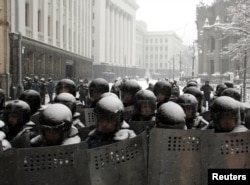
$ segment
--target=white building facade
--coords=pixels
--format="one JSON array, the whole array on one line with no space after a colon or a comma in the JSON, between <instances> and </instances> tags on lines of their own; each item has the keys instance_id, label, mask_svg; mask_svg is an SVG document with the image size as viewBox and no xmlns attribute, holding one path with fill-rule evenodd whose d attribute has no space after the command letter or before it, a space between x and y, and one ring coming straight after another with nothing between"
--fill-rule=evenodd
<instances>
[{"instance_id":1,"label":"white building facade","mask_svg":"<svg viewBox=\"0 0 250 185\"><path fill-rule=\"evenodd\" d=\"M92 78L92 28L93 22L92 18L93 10L93 0L76 0L72 1L66 0L11 0L11 29L10 29L12 53L14 53L11 57L11 66L18 65L18 71L11 71L13 74L13 83L16 83L26 76L52 77L54 79L58 80L62 78L70 78L74 79L87 78ZM17 43L18 48L14 47ZM15 61L19 61L19 63L15 63Z\"/></svg>"},{"instance_id":2,"label":"white building facade","mask_svg":"<svg viewBox=\"0 0 250 185\"><path fill-rule=\"evenodd\" d=\"M135 19L136 15L136 11L138 7L135 0L100 0L102 1L95 0L93 6L93 55L94 73L94 77L105 77L106 74L109 74L111 78L115 76L120 76L122 77L127 76L134 75L135 60L135 53L136 41L135 43L136 35L136 23Z\"/></svg>"},{"instance_id":3,"label":"white building facade","mask_svg":"<svg viewBox=\"0 0 250 185\"><path fill-rule=\"evenodd\" d=\"M171 79L179 77L181 68L181 59L182 41L175 33L171 31L161 32L148 32L146 23L142 21L137 21L137 29L136 36L137 34L136 52L136 61L139 67L140 68L145 70L145 76L153 78L169 78Z\"/></svg>"}]
</instances>

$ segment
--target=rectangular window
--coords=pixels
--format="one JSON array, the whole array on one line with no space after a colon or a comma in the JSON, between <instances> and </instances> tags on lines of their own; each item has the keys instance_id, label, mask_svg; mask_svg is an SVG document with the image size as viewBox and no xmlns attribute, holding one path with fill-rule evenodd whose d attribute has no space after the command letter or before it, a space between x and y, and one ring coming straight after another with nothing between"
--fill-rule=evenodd
<instances>
[{"instance_id":1,"label":"rectangular window","mask_svg":"<svg viewBox=\"0 0 250 185\"><path fill-rule=\"evenodd\" d=\"M51 25L50 27L51 24L51 20L49 15L48 17L48 36L51 36Z\"/></svg>"},{"instance_id":2,"label":"rectangular window","mask_svg":"<svg viewBox=\"0 0 250 185\"><path fill-rule=\"evenodd\" d=\"M38 32L39 32L43 31L41 29L42 26L41 23L42 25L41 20L41 16L42 18L41 14L41 10L38 10L38 26L37 24L38 28Z\"/></svg>"},{"instance_id":3,"label":"rectangular window","mask_svg":"<svg viewBox=\"0 0 250 185\"><path fill-rule=\"evenodd\" d=\"M26 3L25 6L25 26L28 27L30 26L30 15L29 17L30 11L30 7L28 3Z\"/></svg>"},{"instance_id":4,"label":"rectangular window","mask_svg":"<svg viewBox=\"0 0 250 185\"><path fill-rule=\"evenodd\" d=\"M56 39L59 40L59 24L57 20L56 23Z\"/></svg>"}]
</instances>

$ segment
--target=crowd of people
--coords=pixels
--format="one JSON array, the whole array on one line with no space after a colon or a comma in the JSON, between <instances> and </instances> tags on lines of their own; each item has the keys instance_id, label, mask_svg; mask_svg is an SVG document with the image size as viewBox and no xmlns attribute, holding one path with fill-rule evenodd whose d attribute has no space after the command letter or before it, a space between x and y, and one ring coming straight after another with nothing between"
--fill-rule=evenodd
<instances>
[{"instance_id":1,"label":"crowd of people","mask_svg":"<svg viewBox=\"0 0 250 185\"><path fill-rule=\"evenodd\" d=\"M119 79L114 82L111 88L106 80L102 78L96 78L89 82L80 80L78 85L72 79L62 79L55 84L50 77L46 83L44 78L39 79L35 76L34 79L27 78L24 82L24 90L17 99L5 101L6 99L4 91L0 89L0 138L2 150L6 150L10 148L24 148L48 146L76 144L82 142L86 142L89 148L94 148L132 138L144 131L148 131L153 128L174 129L195 129L202 130L213 129L215 133L228 132L244 132L248 131L249 125L249 118L247 113L250 106L245 102L241 102L241 95L239 91L235 89L233 83L225 82L217 85L215 91L207 80L204 85L200 85L194 80L190 80L182 90L175 81L170 81L166 79L157 81L155 84L148 82L148 88L143 89L137 81L128 79ZM88 109L92 109L95 119L95 124L89 126L88 121L85 117L84 110ZM45 105L45 95L49 93L49 102ZM80 135L82 130L88 131L86 135ZM79 97L76 97L78 91Z\"/></svg>"}]
</instances>

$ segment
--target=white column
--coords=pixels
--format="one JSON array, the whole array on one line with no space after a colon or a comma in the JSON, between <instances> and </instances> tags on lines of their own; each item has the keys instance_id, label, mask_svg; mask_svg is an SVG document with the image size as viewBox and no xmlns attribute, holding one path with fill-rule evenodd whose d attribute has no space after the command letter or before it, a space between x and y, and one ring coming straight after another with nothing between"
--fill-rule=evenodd
<instances>
[{"instance_id":1,"label":"white column","mask_svg":"<svg viewBox=\"0 0 250 185\"><path fill-rule=\"evenodd\" d=\"M110 61L110 7L108 3L107 2L106 13L106 44L105 49L106 47L106 51L105 54L106 52L106 56L105 59L106 57L106 62L109 63Z\"/></svg>"},{"instance_id":2,"label":"white column","mask_svg":"<svg viewBox=\"0 0 250 185\"><path fill-rule=\"evenodd\" d=\"M115 51L116 55L116 59L115 64L118 65L120 60L120 49L119 40L120 24L120 20L119 11L117 8L116 13L116 24L115 22L116 28L116 53Z\"/></svg>"},{"instance_id":3,"label":"white column","mask_svg":"<svg viewBox=\"0 0 250 185\"><path fill-rule=\"evenodd\" d=\"M79 11L79 39L78 37L79 43L79 54L82 55L83 55L83 52L82 47L83 43L82 38L83 38L82 33L83 35L82 31L83 23L82 19L83 17L83 12L81 11ZM82 10L83 10L83 5L82 7L83 1L81 0L79 2L79 9Z\"/></svg>"},{"instance_id":4,"label":"white column","mask_svg":"<svg viewBox=\"0 0 250 185\"><path fill-rule=\"evenodd\" d=\"M126 62L125 64L127 68L128 66L128 62L127 47L127 16L125 13L123 18L124 20L124 25L123 23L124 29L123 28L124 32L124 36L123 34L124 40L123 39L124 43L124 45L123 43L124 47L124 55Z\"/></svg>"},{"instance_id":5,"label":"white column","mask_svg":"<svg viewBox=\"0 0 250 185\"><path fill-rule=\"evenodd\" d=\"M136 26L135 22L136 24L135 16L133 16L131 20L132 21L131 24L131 34L132 32L131 39L131 62L134 66L135 62L135 58L136 42L136 33L135 35L136 31Z\"/></svg>"},{"instance_id":6,"label":"white column","mask_svg":"<svg viewBox=\"0 0 250 185\"><path fill-rule=\"evenodd\" d=\"M120 64L123 64L124 66L124 55L125 57L124 52L124 51L123 47L124 49L123 44L123 32L124 34L123 29L123 12L121 11L119 16L120 18L120 31L119 35L120 41L119 39L120 51Z\"/></svg>"},{"instance_id":7,"label":"white column","mask_svg":"<svg viewBox=\"0 0 250 185\"><path fill-rule=\"evenodd\" d=\"M113 64L114 60L114 9L112 8L115 8L111 6L110 11L110 54L111 64Z\"/></svg>"},{"instance_id":8,"label":"white column","mask_svg":"<svg viewBox=\"0 0 250 185\"><path fill-rule=\"evenodd\" d=\"M37 40L38 38L38 20L37 22L38 18L38 5L39 1L33 1L32 4L32 16L33 18L32 23L33 27L32 25L33 31L33 39Z\"/></svg>"},{"instance_id":9,"label":"white column","mask_svg":"<svg viewBox=\"0 0 250 185\"><path fill-rule=\"evenodd\" d=\"M129 66L132 66L131 59L131 55L130 51L131 47L131 33L132 35L131 30L131 20L130 22L131 18L130 20L130 14L127 19L127 31L128 35L127 42L128 40L127 45L127 50L128 58Z\"/></svg>"},{"instance_id":10,"label":"white column","mask_svg":"<svg viewBox=\"0 0 250 185\"><path fill-rule=\"evenodd\" d=\"M56 20L57 14L56 16L57 11L56 10L56 5L57 7L56 1L52 1L52 16L51 14L52 27L51 32L52 32L51 36L52 34L52 42L53 46L56 46Z\"/></svg>"},{"instance_id":11,"label":"white column","mask_svg":"<svg viewBox=\"0 0 250 185\"><path fill-rule=\"evenodd\" d=\"M69 34L68 30L69 26L69 20L68 22L69 18L69 1L65 1L65 18L66 16L65 25L65 38L66 50L69 50L69 35L67 34Z\"/></svg>"},{"instance_id":12,"label":"white column","mask_svg":"<svg viewBox=\"0 0 250 185\"><path fill-rule=\"evenodd\" d=\"M60 35L59 40L60 48L63 48L63 1L59 1L59 21L58 19L59 25L59 33Z\"/></svg>"},{"instance_id":13,"label":"white column","mask_svg":"<svg viewBox=\"0 0 250 185\"><path fill-rule=\"evenodd\" d=\"M71 24L70 22L71 34L69 35L70 37L71 43L71 47L70 51L74 52L74 43L75 45L74 38L74 30L75 32L74 27L74 1L70 1L71 5L70 13L71 15Z\"/></svg>"},{"instance_id":14,"label":"white column","mask_svg":"<svg viewBox=\"0 0 250 185\"><path fill-rule=\"evenodd\" d=\"M44 43L48 43L48 0L44 0L43 3L44 8L43 11L44 11L43 14L43 25L44 39Z\"/></svg>"},{"instance_id":15,"label":"white column","mask_svg":"<svg viewBox=\"0 0 250 185\"><path fill-rule=\"evenodd\" d=\"M88 6L87 10L88 20L88 27L87 25L88 31L88 55L85 57L91 58L92 54L91 52L92 50L92 31L91 33L92 27L92 2L91 4L92 0L88 0Z\"/></svg>"}]
</instances>

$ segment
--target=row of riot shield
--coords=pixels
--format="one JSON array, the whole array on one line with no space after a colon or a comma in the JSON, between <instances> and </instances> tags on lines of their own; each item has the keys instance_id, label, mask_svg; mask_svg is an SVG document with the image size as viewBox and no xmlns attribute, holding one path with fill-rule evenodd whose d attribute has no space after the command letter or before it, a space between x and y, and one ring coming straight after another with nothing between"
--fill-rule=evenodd
<instances>
[{"instance_id":1,"label":"row of riot shield","mask_svg":"<svg viewBox=\"0 0 250 185\"><path fill-rule=\"evenodd\" d=\"M143 185L147 184L146 163L145 157L146 153L145 146L146 137L144 133L134 138L121 142L93 149L87 149L87 146L85 142L79 144L64 146L57 146L34 148L12 149L4 151L0 151L0 184L3 185L59 185L126 185Z\"/></svg>"},{"instance_id":2,"label":"row of riot shield","mask_svg":"<svg viewBox=\"0 0 250 185\"><path fill-rule=\"evenodd\" d=\"M148 174L148 185L195 185L199 184L206 185L208 184L208 169L245 169L250 168L250 132L234 133L214 133L210 130L206 131L194 130L176 130L154 129L150 132L149 147Z\"/></svg>"},{"instance_id":3,"label":"row of riot shield","mask_svg":"<svg viewBox=\"0 0 250 185\"><path fill-rule=\"evenodd\" d=\"M149 131L150 123L147 127L139 128L143 124L135 123L140 131L146 128L147 132L143 132L136 137L128 140L88 150L85 142L76 145L17 149L12 149L0 152L0 184L3 185L53 185L57 184L64 185L162 185L185 185L198 184L207 185L208 173L208 169L241 169L250 168L250 132L238 133L213 133L212 131L188 130L173 130L154 128Z\"/></svg>"}]
</instances>

